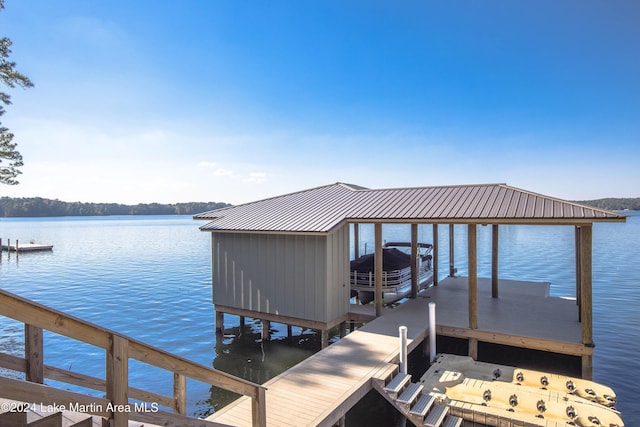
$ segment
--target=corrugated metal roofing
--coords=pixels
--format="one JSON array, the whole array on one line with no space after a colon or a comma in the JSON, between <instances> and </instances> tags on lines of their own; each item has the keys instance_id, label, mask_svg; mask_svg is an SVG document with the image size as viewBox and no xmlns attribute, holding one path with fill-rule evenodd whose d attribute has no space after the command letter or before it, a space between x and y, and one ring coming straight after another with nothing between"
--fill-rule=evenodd
<instances>
[{"instance_id":1,"label":"corrugated metal roofing","mask_svg":"<svg viewBox=\"0 0 640 427\"><path fill-rule=\"evenodd\" d=\"M493 184L385 189L370 189L350 184L336 183L236 206L228 207L196 215L195 219L211 220L201 230L212 231L258 232L286 232L326 233L345 221L364 222L480 223L545 224L582 224L603 221L625 221L625 216L614 212L590 207L526 191L503 184Z\"/></svg>"}]
</instances>

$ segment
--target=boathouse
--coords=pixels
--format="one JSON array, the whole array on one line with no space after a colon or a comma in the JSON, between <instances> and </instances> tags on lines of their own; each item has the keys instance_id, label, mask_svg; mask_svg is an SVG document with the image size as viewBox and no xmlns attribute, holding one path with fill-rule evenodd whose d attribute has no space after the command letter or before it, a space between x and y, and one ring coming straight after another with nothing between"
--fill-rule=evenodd
<instances>
[{"instance_id":1,"label":"boathouse","mask_svg":"<svg viewBox=\"0 0 640 427\"><path fill-rule=\"evenodd\" d=\"M412 254L416 253L418 224L433 224L433 288L439 292L461 285L465 296L442 293L441 298L456 299L457 317L438 321L438 334L468 339L470 356L477 356L478 341L490 342L578 356L582 358L583 377L591 378L593 348L592 323L592 227L594 222L625 221L625 216L500 184L380 189L369 189L343 182L319 187L194 215L195 219L208 221L200 230L211 233L213 298L216 311L216 328L223 330L223 313L263 320L263 332L272 321L322 331L324 347L328 341L328 331L351 320L367 320L350 303L349 269L351 236L357 234L358 224L374 224L376 270L375 297L371 317L383 314L381 283L382 260L382 224L411 224ZM504 224L569 226L575 228L576 301L557 301L547 295L527 294L526 286L509 286L499 278L498 258L499 226ZM480 224L492 226L492 275L486 279L477 277L477 228ZM455 275L454 255L454 225L466 225L468 276L447 284L447 280ZM502 330L504 307L514 302L508 296L521 290L530 298L544 298L541 304L519 304L516 317L523 319L510 329ZM558 337L544 335L549 331L531 330L531 324L546 316L543 306L557 311L559 303L565 316L552 327L542 324L541 328L569 331ZM441 225L449 225L449 267L440 271L438 260L438 230ZM412 284L412 298L419 295L415 277ZM518 325L528 325L522 331Z\"/></svg>"}]
</instances>

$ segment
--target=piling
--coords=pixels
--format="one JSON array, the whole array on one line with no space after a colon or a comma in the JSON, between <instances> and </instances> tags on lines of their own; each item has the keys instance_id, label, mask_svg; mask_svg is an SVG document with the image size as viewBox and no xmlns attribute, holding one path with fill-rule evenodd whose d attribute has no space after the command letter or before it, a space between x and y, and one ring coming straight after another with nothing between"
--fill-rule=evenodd
<instances>
[{"instance_id":1,"label":"piling","mask_svg":"<svg viewBox=\"0 0 640 427\"><path fill-rule=\"evenodd\" d=\"M399 326L400 350L399 354L400 362L400 373L407 374L408 370L407 357L408 357L407 340L407 326Z\"/></svg>"},{"instance_id":2,"label":"piling","mask_svg":"<svg viewBox=\"0 0 640 427\"><path fill-rule=\"evenodd\" d=\"M434 363L436 356L436 314L435 316L436 302L429 302L428 306L429 312L429 339L430 359L430 363Z\"/></svg>"}]
</instances>

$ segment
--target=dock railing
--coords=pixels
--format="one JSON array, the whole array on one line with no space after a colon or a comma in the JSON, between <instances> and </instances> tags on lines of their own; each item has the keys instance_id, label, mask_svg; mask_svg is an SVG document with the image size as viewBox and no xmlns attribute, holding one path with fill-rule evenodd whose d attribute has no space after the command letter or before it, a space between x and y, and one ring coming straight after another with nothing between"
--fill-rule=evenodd
<instances>
[{"instance_id":1,"label":"dock railing","mask_svg":"<svg viewBox=\"0 0 640 427\"><path fill-rule=\"evenodd\" d=\"M260 385L196 363L125 336L42 305L0 289L0 314L23 323L25 332L25 358L0 352L0 367L24 373L26 381L8 378L0 376L0 397L26 402L33 402L66 408L83 407L89 413L108 419L113 427L126 427L131 420L170 426L187 426L218 425L207 421L187 417L186 379L191 378L233 392L250 397L252 401L252 422L254 426L266 426L266 388ZM44 361L43 329L101 348L105 350L106 378L101 379L46 365ZM129 359L134 359L173 373L173 396L166 396L128 386ZM45 378L89 389L106 392L106 399L55 388L44 385ZM172 409L173 413L156 409L160 406ZM131 404L129 398L145 403Z\"/></svg>"}]
</instances>

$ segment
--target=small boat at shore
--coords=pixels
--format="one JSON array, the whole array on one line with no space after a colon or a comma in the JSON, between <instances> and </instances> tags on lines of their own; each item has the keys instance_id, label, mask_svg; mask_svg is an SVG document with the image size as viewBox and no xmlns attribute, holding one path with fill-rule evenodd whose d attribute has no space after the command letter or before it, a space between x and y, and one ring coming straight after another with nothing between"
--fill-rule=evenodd
<instances>
[{"instance_id":1,"label":"small boat at shore","mask_svg":"<svg viewBox=\"0 0 640 427\"><path fill-rule=\"evenodd\" d=\"M383 270L382 287L384 303L391 304L411 294L411 242L388 242L383 245ZM365 305L374 300L375 276L374 253L361 256L350 263L350 284L352 296L357 297L361 304ZM425 289L432 281L432 245L428 243L418 243L418 256L416 260L417 265L419 289Z\"/></svg>"},{"instance_id":2,"label":"small boat at shore","mask_svg":"<svg viewBox=\"0 0 640 427\"><path fill-rule=\"evenodd\" d=\"M435 397L440 402L449 407L449 413L477 425L496 426L516 425L521 426L555 426L624 427L623 422L619 412L613 408L617 397L611 388L595 382L578 378L476 361L469 357L444 354L438 357L421 379L420 383L423 387L425 392Z\"/></svg>"}]
</instances>

